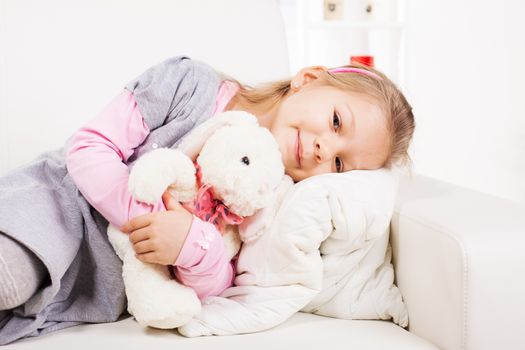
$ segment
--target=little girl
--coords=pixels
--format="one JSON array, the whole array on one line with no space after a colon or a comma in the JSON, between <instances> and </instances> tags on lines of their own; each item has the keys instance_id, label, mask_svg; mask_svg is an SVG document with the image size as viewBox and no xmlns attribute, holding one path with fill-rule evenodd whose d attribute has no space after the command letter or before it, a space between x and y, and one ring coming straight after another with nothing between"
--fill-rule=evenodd
<instances>
[{"instance_id":1,"label":"little girl","mask_svg":"<svg viewBox=\"0 0 525 350\"><path fill-rule=\"evenodd\" d=\"M231 285L235 274L233 263L225 259L222 238L212 225L195 217L165 193L154 206L134 201L127 190L129 168L142 154L159 147L175 147L190 130L215 114L228 110L244 110L256 115L260 124L270 130L278 142L286 172L296 182L317 174L386 167L399 163L409 163L408 148L415 126L411 108L402 94L386 76L372 68L352 66L329 69L319 66L304 68L289 80L278 81L255 88L244 86L235 80L220 74L207 65L184 56L171 58L149 69L126 85L124 90L107 105L98 116L76 132L61 149L43 154L33 162L0 177L0 346L27 336L35 336L82 323L115 322L127 307L119 260L107 239L106 232L108 222L127 232L139 259L145 262L174 266L178 279L194 288L201 299L218 294ZM209 240L207 245L197 244L204 239Z\"/></svg>"}]
</instances>

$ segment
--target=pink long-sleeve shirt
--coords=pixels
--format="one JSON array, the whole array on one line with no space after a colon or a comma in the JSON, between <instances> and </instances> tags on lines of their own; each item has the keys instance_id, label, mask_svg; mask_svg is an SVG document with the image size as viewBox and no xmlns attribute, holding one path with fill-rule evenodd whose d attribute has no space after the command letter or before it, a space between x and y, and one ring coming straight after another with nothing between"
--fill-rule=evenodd
<instances>
[{"instance_id":1,"label":"pink long-sleeve shirt","mask_svg":"<svg viewBox=\"0 0 525 350\"><path fill-rule=\"evenodd\" d=\"M124 162L133 154L135 148L142 144L150 133L131 91L125 90L117 96L91 121L75 133L70 141L67 157L68 171L86 200L114 226L120 227L130 219L144 214L166 210L161 198L154 204L149 205L133 199L128 189L129 168ZM232 284L235 273L233 263L225 257L224 245L221 235L213 225L194 216L191 226L175 265L178 280L194 289L201 300L212 295L218 295ZM219 89L213 114L221 113L238 89L235 83L224 80ZM101 177L106 181L92 181Z\"/></svg>"}]
</instances>

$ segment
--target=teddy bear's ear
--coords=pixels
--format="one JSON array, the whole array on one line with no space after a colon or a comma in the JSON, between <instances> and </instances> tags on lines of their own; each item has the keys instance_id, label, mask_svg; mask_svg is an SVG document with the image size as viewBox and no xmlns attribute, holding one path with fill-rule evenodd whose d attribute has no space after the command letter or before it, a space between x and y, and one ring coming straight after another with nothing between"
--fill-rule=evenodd
<instances>
[{"instance_id":1,"label":"teddy bear's ear","mask_svg":"<svg viewBox=\"0 0 525 350\"><path fill-rule=\"evenodd\" d=\"M257 117L247 112L241 111L227 111L212 117L199 125L189 132L182 140L178 147L179 151L180 150L193 160L195 160L207 139L216 131L222 127L228 126L245 125L258 125Z\"/></svg>"}]
</instances>

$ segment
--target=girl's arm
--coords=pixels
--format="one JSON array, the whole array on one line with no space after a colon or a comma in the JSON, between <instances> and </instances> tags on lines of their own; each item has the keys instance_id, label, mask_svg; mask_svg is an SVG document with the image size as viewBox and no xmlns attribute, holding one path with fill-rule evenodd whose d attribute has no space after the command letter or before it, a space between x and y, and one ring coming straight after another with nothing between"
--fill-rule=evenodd
<instances>
[{"instance_id":1,"label":"girl's arm","mask_svg":"<svg viewBox=\"0 0 525 350\"><path fill-rule=\"evenodd\" d=\"M192 97L208 93L209 91L200 92L204 85L213 89L213 85L208 79L210 68L202 64L197 64L183 55L169 59L150 68L126 85L126 89L109 103L96 117L74 134L69 143L66 158L68 171L82 194L90 204L115 226L120 227L131 218L147 213L165 210L160 197L154 205L147 205L132 199L127 187L129 169L125 163L134 152L137 147L141 145L152 131L167 125L175 119L184 123L184 127L191 128L197 121L190 120L184 108ZM197 83L202 78L202 84Z\"/></svg>"},{"instance_id":2,"label":"girl's arm","mask_svg":"<svg viewBox=\"0 0 525 350\"><path fill-rule=\"evenodd\" d=\"M195 289L200 300L204 300L206 297L219 295L226 289L232 285L235 276L234 261L229 261L225 253L224 242L221 235L213 224L204 221L194 216L191 228L186 239L182 250L174 264L177 278L184 284L190 286Z\"/></svg>"},{"instance_id":3,"label":"girl's arm","mask_svg":"<svg viewBox=\"0 0 525 350\"><path fill-rule=\"evenodd\" d=\"M76 132L70 140L66 158L68 171L80 191L89 203L113 225L120 227L132 217L165 209L160 197L156 204L150 205L134 200L128 190L129 168L124 162L133 154L135 148L143 142L150 132L143 118L132 93L125 90L116 97L92 120Z\"/></svg>"},{"instance_id":4,"label":"girl's arm","mask_svg":"<svg viewBox=\"0 0 525 350\"><path fill-rule=\"evenodd\" d=\"M207 81L197 87L194 75L205 75L209 68L198 65L199 73L194 72L194 64L184 57L175 57L151 68L127 85L125 90L111 101L95 118L75 133L69 141L66 160L69 173L86 200L110 222L117 227L121 227L132 218L141 219L148 215L148 225L155 227L160 220L168 221L172 211L168 212L161 198L152 206L134 200L128 190L129 169L125 163L152 131L169 123L174 119L183 120L188 114L183 109L189 99L205 86L209 89L213 89L213 84ZM233 267L225 258L220 244L214 244L206 251L192 257L198 259L184 259L182 275L186 276L186 284L194 287L199 295L215 295L230 285L233 274ZM174 220L167 230L156 231L164 240L177 240L179 247L185 240L186 236L198 238L198 225L191 229L181 227ZM213 276L215 280L224 281L211 290L207 284L202 284L198 276ZM181 254L187 257L195 247L188 243L182 247ZM219 232L215 232L217 243L222 242ZM155 259L166 260L161 254L153 255ZM176 252L174 257L167 264L172 264L178 256ZM163 246L161 242L154 250L160 250ZM189 120L188 125L195 122Z\"/></svg>"}]
</instances>

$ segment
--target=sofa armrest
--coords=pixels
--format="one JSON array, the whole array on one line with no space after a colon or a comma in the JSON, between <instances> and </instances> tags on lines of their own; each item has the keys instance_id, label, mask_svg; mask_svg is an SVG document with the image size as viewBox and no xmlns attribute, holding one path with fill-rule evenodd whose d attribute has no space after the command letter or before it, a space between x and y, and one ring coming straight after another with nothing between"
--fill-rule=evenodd
<instances>
[{"instance_id":1,"label":"sofa armrest","mask_svg":"<svg viewBox=\"0 0 525 350\"><path fill-rule=\"evenodd\" d=\"M414 175L412 179L405 175L401 180L399 192L391 224L391 239L397 284L401 291L409 312L409 331L426 339L444 349L521 349L525 343L524 321L525 307L525 206L505 199L478 192L420 175Z\"/></svg>"}]
</instances>

